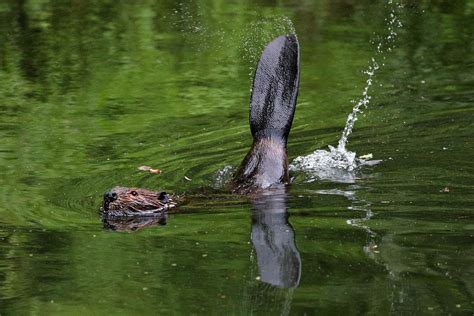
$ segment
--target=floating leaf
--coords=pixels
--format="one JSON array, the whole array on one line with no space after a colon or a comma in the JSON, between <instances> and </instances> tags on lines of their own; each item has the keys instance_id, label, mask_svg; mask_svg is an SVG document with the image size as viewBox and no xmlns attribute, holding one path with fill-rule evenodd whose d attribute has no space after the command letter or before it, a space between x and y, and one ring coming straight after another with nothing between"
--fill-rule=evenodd
<instances>
[{"instance_id":1,"label":"floating leaf","mask_svg":"<svg viewBox=\"0 0 474 316\"><path fill-rule=\"evenodd\" d=\"M138 167L138 170L141 171L149 171L150 173L159 174L161 173L161 170L159 169L155 169L149 166L142 166Z\"/></svg>"}]
</instances>

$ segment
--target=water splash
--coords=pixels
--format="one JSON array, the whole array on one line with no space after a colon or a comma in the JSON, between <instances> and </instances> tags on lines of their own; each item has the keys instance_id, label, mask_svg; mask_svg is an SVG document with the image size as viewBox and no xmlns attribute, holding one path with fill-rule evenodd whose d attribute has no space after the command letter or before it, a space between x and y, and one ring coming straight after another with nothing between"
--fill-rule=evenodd
<instances>
[{"instance_id":1,"label":"water splash","mask_svg":"<svg viewBox=\"0 0 474 316\"><path fill-rule=\"evenodd\" d=\"M369 90L373 83L373 77L378 69L380 68L375 58L371 58L371 63L368 67L364 72L368 77L366 81L366 85L363 90L362 97L356 101L351 101L355 103L351 113L348 116L344 130L338 144L338 151L345 152L345 147L348 141L348 137L352 132L354 125L357 120L357 114L362 113L361 106L365 109L367 108L370 102L371 97L369 94Z\"/></svg>"},{"instance_id":2,"label":"water splash","mask_svg":"<svg viewBox=\"0 0 474 316\"><path fill-rule=\"evenodd\" d=\"M318 180L328 180L333 182L348 183L352 183L356 182L357 178L356 170L362 166L372 166L381 162L381 160L371 160L372 156L371 154L359 157L356 157L356 153L354 152L339 149L329 145L329 150L317 150L306 156L302 156L295 158L289 167L289 170L295 172L301 171L305 172L305 182L312 182Z\"/></svg>"},{"instance_id":3,"label":"water splash","mask_svg":"<svg viewBox=\"0 0 474 316\"><path fill-rule=\"evenodd\" d=\"M403 8L402 4L397 4L390 0L387 3L389 7L390 11L389 17L385 19L387 27L386 35L377 41L375 55L370 59L369 64L363 72L367 77L365 86L362 92L362 96L357 100L351 100L354 104L353 108L347 119L346 124L337 147L329 146L329 150L317 150L309 155L297 157L290 166L290 170L295 171L303 171L307 173L309 177L308 181L313 181L317 179L325 179L337 182L353 183L356 179L355 171L362 166L379 164L382 160L371 160L373 154L357 157L355 152L347 151L346 146L350 135L358 118L357 115L367 108L370 102L371 98L369 93L374 81L374 77L377 71L384 65L385 53L391 52L395 45L395 41L397 37L397 30L401 28L402 24L398 16L397 12Z\"/></svg>"},{"instance_id":4,"label":"water splash","mask_svg":"<svg viewBox=\"0 0 474 316\"><path fill-rule=\"evenodd\" d=\"M395 10L403 8L401 4L395 5L392 0L388 0L388 4L391 11L389 17L384 20L387 22L387 36L379 41L376 47L376 51L375 56L371 58L368 68L362 72L367 75L366 84L362 93L362 97L357 100L358 101L353 100L354 106L351 113L348 116L344 130L338 144L338 151L345 151L349 136L352 132L354 125L357 120L357 113L363 113L362 108L367 109L371 99L369 94L369 90L372 86L375 74L380 67L376 59L382 58L382 60L385 60L384 52L390 52L395 46L395 40L398 35L396 30L402 27L402 24ZM385 66L383 62L381 66Z\"/></svg>"},{"instance_id":5,"label":"water splash","mask_svg":"<svg viewBox=\"0 0 474 316\"><path fill-rule=\"evenodd\" d=\"M228 184L232 177L235 171L234 167L230 165L226 165L217 171L213 176L213 178L211 182L213 187L216 189L222 189Z\"/></svg>"}]
</instances>

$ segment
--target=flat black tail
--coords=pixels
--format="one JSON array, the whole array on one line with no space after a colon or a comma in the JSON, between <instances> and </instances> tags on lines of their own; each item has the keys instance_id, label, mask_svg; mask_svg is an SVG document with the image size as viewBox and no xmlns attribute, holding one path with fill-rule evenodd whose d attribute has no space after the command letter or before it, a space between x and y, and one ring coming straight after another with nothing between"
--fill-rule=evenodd
<instances>
[{"instance_id":1,"label":"flat black tail","mask_svg":"<svg viewBox=\"0 0 474 316\"><path fill-rule=\"evenodd\" d=\"M250 107L250 124L251 130L254 140L260 139L260 135L274 132L281 133L286 143L290 131L295 110L299 80L299 44L295 34L281 36L275 39L267 45L263 52L257 65L253 85Z\"/></svg>"}]
</instances>

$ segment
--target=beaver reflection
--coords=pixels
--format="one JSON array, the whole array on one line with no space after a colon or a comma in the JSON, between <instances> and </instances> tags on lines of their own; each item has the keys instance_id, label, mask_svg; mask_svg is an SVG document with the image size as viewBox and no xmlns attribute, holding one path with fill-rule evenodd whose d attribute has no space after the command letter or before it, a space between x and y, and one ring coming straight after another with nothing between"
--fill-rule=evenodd
<instances>
[{"instance_id":1,"label":"beaver reflection","mask_svg":"<svg viewBox=\"0 0 474 316\"><path fill-rule=\"evenodd\" d=\"M103 225L105 229L116 231L134 231L148 227L155 226L159 226L166 225L168 216L168 212L164 211L162 213L147 217L142 217L138 216L132 217L111 217L103 216L102 219Z\"/></svg>"},{"instance_id":2,"label":"beaver reflection","mask_svg":"<svg viewBox=\"0 0 474 316\"><path fill-rule=\"evenodd\" d=\"M272 190L253 198L252 203L253 208L252 215L252 221L251 238L256 254L260 279L262 282L282 288L289 288L298 286L301 274L301 258L294 239L294 231L288 220L287 203L287 196L284 187Z\"/></svg>"}]
</instances>

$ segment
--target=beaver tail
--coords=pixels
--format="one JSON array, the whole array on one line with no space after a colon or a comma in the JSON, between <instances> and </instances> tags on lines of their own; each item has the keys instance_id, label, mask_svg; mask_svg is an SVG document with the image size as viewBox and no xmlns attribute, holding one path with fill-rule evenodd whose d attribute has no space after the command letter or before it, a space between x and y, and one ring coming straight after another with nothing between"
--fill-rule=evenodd
<instances>
[{"instance_id":1,"label":"beaver tail","mask_svg":"<svg viewBox=\"0 0 474 316\"><path fill-rule=\"evenodd\" d=\"M286 143L291 127L295 110L298 91L299 75L299 44L295 34L279 36L266 46L257 65L253 85L250 106L250 124L251 130L254 140L257 140L261 134L273 133L282 134L286 145Z\"/></svg>"},{"instance_id":2,"label":"beaver tail","mask_svg":"<svg viewBox=\"0 0 474 316\"><path fill-rule=\"evenodd\" d=\"M242 162L231 183L232 191L244 194L252 193L259 189L266 189L278 184L284 184L290 181L288 173L288 162L286 150L288 136L290 131L295 110L298 91L299 73L299 45L295 34L277 37L264 50L258 63L254 79L250 107L250 125L253 138L252 147Z\"/></svg>"}]
</instances>

